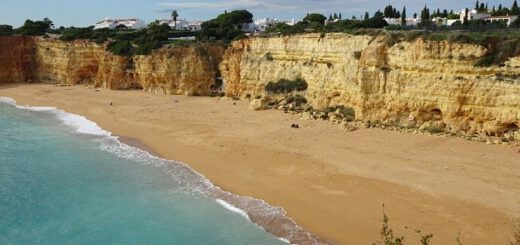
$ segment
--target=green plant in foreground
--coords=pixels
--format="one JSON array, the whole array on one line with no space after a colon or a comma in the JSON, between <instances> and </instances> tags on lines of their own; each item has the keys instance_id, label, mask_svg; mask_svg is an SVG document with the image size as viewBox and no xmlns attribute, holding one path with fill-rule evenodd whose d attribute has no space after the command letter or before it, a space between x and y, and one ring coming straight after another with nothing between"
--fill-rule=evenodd
<instances>
[{"instance_id":1,"label":"green plant in foreground","mask_svg":"<svg viewBox=\"0 0 520 245\"><path fill-rule=\"evenodd\" d=\"M383 218L382 222L383 222L380 232L380 237L381 241L374 242L373 245L383 244L386 245L403 245L404 237L405 236L395 236L393 231L391 227L390 229L389 223L389 219L384 210L384 203L383 205Z\"/></svg>"}]
</instances>

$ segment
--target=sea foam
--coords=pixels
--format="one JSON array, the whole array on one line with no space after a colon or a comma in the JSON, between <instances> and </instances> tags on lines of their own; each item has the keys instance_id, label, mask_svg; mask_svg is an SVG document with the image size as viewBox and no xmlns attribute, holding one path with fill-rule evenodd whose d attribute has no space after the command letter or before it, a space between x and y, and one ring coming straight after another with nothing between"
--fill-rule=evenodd
<instances>
[{"instance_id":1,"label":"sea foam","mask_svg":"<svg viewBox=\"0 0 520 245\"><path fill-rule=\"evenodd\" d=\"M82 134L86 134L98 136L111 136L111 133L102 129L95 123L82 116L66 112L58 109L54 107L35 107L29 106L17 105L15 100L11 98L5 97L0 97L0 103L5 103L14 106L19 109L34 111L39 112L46 112L55 114L58 119L65 125L72 128L76 132Z\"/></svg>"},{"instance_id":2,"label":"sea foam","mask_svg":"<svg viewBox=\"0 0 520 245\"><path fill-rule=\"evenodd\" d=\"M243 210L236 207L221 199L218 199L215 201L225 208L233 212L237 213L242 216L249 220L250 220L249 216L246 211Z\"/></svg>"}]
</instances>

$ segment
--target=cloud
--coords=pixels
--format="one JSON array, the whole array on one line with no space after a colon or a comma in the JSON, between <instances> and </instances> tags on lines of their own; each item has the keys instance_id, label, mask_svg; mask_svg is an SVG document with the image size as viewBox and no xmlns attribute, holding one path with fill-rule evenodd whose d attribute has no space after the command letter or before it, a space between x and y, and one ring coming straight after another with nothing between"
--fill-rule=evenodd
<instances>
[{"instance_id":1,"label":"cloud","mask_svg":"<svg viewBox=\"0 0 520 245\"><path fill-rule=\"evenodd\" d=\"M304 0L298 0L300 1L292 0L281 1L271 0L217 0L217 1L179 2L167 2L159 3L159 5L163 7L183 9L246 9L254 11L298 11L308 9L311 7L316 8L310 5L316 5L316 1ZM331 1L329 0L322 0L323 3Z\"/></svg>"},{"instance_id":2,"label":"cloud","mask_svg":"<svg viewBox=\"0 0 520 245\"><path fill-rule=\"evenodd\" d=\"M157 12L165 13L174 9L187 11L203 15L204 13L227 10L242 9L247 9L254 13L260 13L260 15L297 16L301 16L306 13L315 12L326 14L337 12L342 12L346 16L350 14L359 16L367 11L371 14L380 9L382 10L387 4L391 4L399 10L405 5L409 13L419 12L426 3L431 9L442 8L453 9L457 10L465 6L474 6L474 0L462 0L458 1L448 0L427 0L423 1L411 0L387 0L386 2L370 0L273 0L197 0L193 1L185 0L170 0L173 2L166 2L167 0L163 0L164 2L158 4L162 9Z\"/></svg>"}]
</instances>

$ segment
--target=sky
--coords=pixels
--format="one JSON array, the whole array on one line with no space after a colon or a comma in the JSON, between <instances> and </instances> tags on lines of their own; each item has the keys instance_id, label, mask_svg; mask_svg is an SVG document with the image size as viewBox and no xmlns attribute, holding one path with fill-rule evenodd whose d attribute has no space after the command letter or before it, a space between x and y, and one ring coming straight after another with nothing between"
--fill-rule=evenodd
<instances>
[{"instance_id":1,"label":"sky","mask_svg":"<svg viewBox=\"0 0 520 245\"><path fill-rule=\"evenodd\" d=\"M475 0L344 0L196 0L192 1L186 0L1 0L0 15L0 24L8 24L18 28L27 19L39 20L47 17L54 21L55 26L86 26L93 25L96 21L107 17L114 18L126 18L133 17L142 19L147 22L170 17L171 10L177 10L181 18L191 20L205 20L213 18L225 10L246 9L253 13L255 19L269 17L283 19L301 19L306 13L313 12L321 13L327 16L331 13L342 13L343 18L349 18L354 15L360 17L366 10L372 15L376 10L384 8L387 4L391 4L401 12L403 5L407 8L408 16L418 13L426 3L430 9L453 9L458 11L466 7L470 8L475 5ZM513 0L503 0L501 1L487 1L489 7L500 4L507 7L512 5Z\"/></svg>"}]
</instances>

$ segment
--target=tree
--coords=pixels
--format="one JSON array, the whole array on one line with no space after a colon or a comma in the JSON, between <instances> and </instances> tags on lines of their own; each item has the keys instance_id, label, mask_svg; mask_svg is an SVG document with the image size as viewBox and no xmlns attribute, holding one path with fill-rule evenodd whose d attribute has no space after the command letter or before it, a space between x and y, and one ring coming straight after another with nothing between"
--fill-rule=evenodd
<instances>
[{"instance_id":1,"label":"tree","mask_svg":"<svg viewBox=\"0 0 520 245\"><path fill-rule=\"evenodd\" d=\"M405 26L406 24L406 8L404 5L401 15L401 25Z\"/></svg>"},{"instance_id":2,"label":"tree","mask_svg":"<svg viewBox=\"0 0 520 245\"><path fill-rule=\"evenodd\" d=\"M418 16L417 13L414 13L413 18L416 19L417 19Z\"/></svg>"},{"instance_id":3,"label":"tree","mask_svg":"<svg viewBox=\"0 0 520 245\"><path fill-rule=\"evenodd\" d=\"M425 7L422 9L421 14L421 21L430 20L430 12L429 8L427 8L426 4Z\"/></svg>"},{"instance_id":4,"label":"tree","mask_svg":"<svg viewBox=\"0 0 520 245\"><path fill-rule=\"evenodd\" d=\"M330 13L328 20L328 21L332 21L333 19L332 13L331 15Z\"/></svg>"},{"instance_id":5,"label":"tree","mask_svg":"<svg viewBox=\"0 0 520 245\"><path fill-rule=\"evenodd\" d=\"M335 12L333 18L334 20L338 19L338 16Z\"/></svg>"},{"instance_id":6,"label":"tree","mask_svg":"<svg viewBox=\"0 0 520 245\"><path fill-rule=\"evenodd\" d=\"M383 18L384 16L384 14L379 10L374 13L374 17L372 18Z\"/></svg>"},{"instance_id":7,"label":"tree","mask_svg":"<svg viewBox=\"0 0 520 245\"><path fill-rule=\"evenodd\" d=\"M321 14L317 13L313 13L311 14L310 14L303 19L303 21L305 21L309 23L313 23L314 22L318 23L322 25L324 25L325 21L327 18Z\"/></svg>"},{"instance_id":8,"label":"tree","mask_svg":"<svg viewBox=\"0 0 520 245\"><path fill-rule=\"evenodd\" d=\"M370 13L366 12L365 11L364 20L368 20L369 18L369 14Z\"/></svg>"},{"instance_id":9,"label":"tree","mask_svg":"<svg viewBox=\"0 0 520 245\"><path fill-rule=\"evenodd\" d=\"M0 25L0 36L6 36L13 35L13 27L9 25Z\"/></svg>"},{"instance_id":10,"label":"tree","mask_svg":"<svg viewBox=\"0 0 520 245\"><path fill-rule=\"evenodd\" d=\"M34 36L42 36L46 34L46 32L50 31L50 30L53 25L52 21L47 18L43 19L45 20L39 21L35 21L29 20L29 19L25 21L24 25L19 28L15 29L15 34L21 35Z\"/></svg>"},{"instance_id":11,"label":"tree","mask_svg":"<svg viewBox=\"0 0 520 245\"><path fill-rule=\"evenodd\" d=\"M214 19L207 21L202 23L200 32L198 38L202 40L208 40L212 39L230 41L239 36L244 34L242 30L243 25L246 24L252 23L253 19L253 15L249 11L245 10L237 10L227 13L221 14Z\"/></svg>"},{"instance_id":12,"label":"tree","mask_svg":"<svg viewBox=\"0 0 520 245\"><path fill-rule=\"evenodd\" d=\"M340 12L338 16L339 20L342 20L342 14Z\"/></svg>"},{"instance_id":13,"label":"tree","mask_svg":"<svg viewBox=\"0 0 520 245\"><path fill-rule=\"evenodd\" d=\"M486 8L484 3L481 3L480 6L479 11L482 12L486 11Z\"/></svg>"},{"instance_id":14,"label":"tree","mask_svg":"<svg viewBox=\"0 0 520 245\"><path fill-rule=\"evenodd\" d=\"M468 21L468 13L469 11L467 7L465 10L465 14L463 19L463 23L464 25L468 25L469 24Z\"/></svg>"},{"instance_id":15,"label":"tree","mask_svg":"<svg viewBox=\"0 0 520 245\"><path fill-rule=\"evenodd\" d=\"M479 10L480 4L478 0L477 0L475 6L475 10Z\"/></svg>"},{"instance_id":16,"label":"tree","mask_svg":"<svg viewBox=\"0 0 520 245\"><path fill-rule=\"evenodd\" d=\"M171 16L174 22L174 29L177 30L176 26L177 24L177 19L179 16L176 10L173 10L171 14Z\"/></svg>"},{"instance_id":17,"label":"tree","mask_svg":"<svg viewBox=\"0 0 520 245\"><path fill-rule=\"evenodd\" d=\"M520 9L518 5L517 0L514 0L513 4L511 8L510 13L512 15L520 15Z\"/></svg>"}]
</instances>

